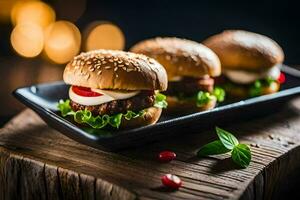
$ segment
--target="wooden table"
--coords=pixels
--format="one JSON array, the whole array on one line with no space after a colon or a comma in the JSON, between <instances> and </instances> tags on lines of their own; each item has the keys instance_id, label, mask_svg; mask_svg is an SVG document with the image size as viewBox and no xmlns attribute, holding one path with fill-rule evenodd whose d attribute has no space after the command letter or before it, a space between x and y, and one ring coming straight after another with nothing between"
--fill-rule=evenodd
<instances>
[{"instance_id":1,"label":"wooden table","mask_svg":"<svg viewBox=\"0 0 300 200\"><path fill-rule=\"evenodd\" d=\"M38 116L28 109L24 111L7 124L0 132L0 199L127 199L241 199L265 199L276 198L286 183L286 178L292 176L300 166L300 97L290 102L279 111L270 115L240 123L231 123L233 125L222 127L235 133L242 142L251 144L253 159L248 169L239 169L234 166L227 155L217 156L202 159L195 157L195 153L200 146L214 139L216 136L213 130L204 131L198 130L187 130L178 137L119 152L106 152L88 147L73 141L47 126ZM176 191L169 190L161 186L160 176L170 172L180 177L183 182L183 187ZM156 158L159 151L167 149L175 151L178 155L177 159L169 163L159 163Z\"/></svg>"}]
</instances>

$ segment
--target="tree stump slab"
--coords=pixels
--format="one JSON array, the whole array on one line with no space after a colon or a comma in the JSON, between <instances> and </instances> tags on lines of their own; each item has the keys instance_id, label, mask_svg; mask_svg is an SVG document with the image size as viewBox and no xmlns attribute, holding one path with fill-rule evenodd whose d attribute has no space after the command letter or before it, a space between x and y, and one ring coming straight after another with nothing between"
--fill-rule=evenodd
<instances>
[{"instance_id":1,"label":"tree stump slab","mask_svg":"<svg viewBox=\"0 0 300 200\"><path fill-rule=\"evenodd\" d=\"M276 199L286 182L287 178L292 176L300 167L300 98L296 98L271 115L236 123L236 119L232 119L232 123L222 128L233 132L241 142L251 145L252 159L249 167L245 169L237 168L232 162L228 155L223 155L204 158L199 158L195 156L198 149L203 145L215 139L216 135L213 129L205 131L195 129L185 130L178 136L142 146L116 152L106 152L80 144L66 137L48 126L32 111L27 109L10 121L0 131L0 199L176 199ZM168 173L175 174L181 178L183 185L179 190L169 190L163 187L160 177ZM168 163L160 163L157 159L158 153L164 150L171 150L177 153L177 159Z\"/></svg>"}]
</instances>

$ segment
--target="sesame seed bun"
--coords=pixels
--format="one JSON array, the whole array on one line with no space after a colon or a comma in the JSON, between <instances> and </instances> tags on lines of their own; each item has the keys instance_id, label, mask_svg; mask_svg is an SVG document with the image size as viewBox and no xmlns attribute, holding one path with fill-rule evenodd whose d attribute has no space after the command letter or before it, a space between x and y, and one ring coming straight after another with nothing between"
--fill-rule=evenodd
<instances>
[{"instance_id":1,"label":"sesame seed bun","mask_svg":"<svg viewBox=\"0 0 300 200\"><path fill-rule=\"evenodd\" d=\"M167 89L167 75L165 69L155 60L146 56L122 51L110 50L97 50L80 54L68 63L64 71L63 77L64 81L68 84L92 88L105 89L128 90L159 90L163 91Z\"/></svg>"},{"instance_id":2,"label":"sesame seed bun","mask_svg":"<svg viewBox=\"0 0 300 200\"><path fill-rule=\"evenodd\" d=\"M141 116L136 118L130 119L132 120L127 120L123 118L121 123L120 127L124 129L131 128L139 127L148 125L155 124L159 119L163 109L155 107L150 107L150 108L143 110L146 112Z\"/></svg>"},{"instance_id":3,"label":"sesame seed bun","mask_svg":"<svg viewBox=\"0 0 300 200\"><path fill-rule=\"evenodd\" d=\"M222 69L241 69L257 71L260 70L268 69L274 66L283 62L284 58L284 54L282 48L274 41L266 36L246 31L238 30L228 30L216 35L210 37L203 42L203 44L210 48L217 54L220 59L222 65Z\"/></svg>"},{"instance_id":4,"label":"sesame seed bun","mask_svg":"<svg viewBox=\"0 0 300 200\"><path fill-rule=\"evenodd\" d=\"M132 52L144 54L155 59L164 66L168 74L169 79L173 77L180 76L186 76L198 78L206 75L213 76L219 76L221 72L220 62L216 54L208 48L201 44L196 42L184 39L174 38L155 38L139 42L138 44L134 45L131 49Z\"/></svg>"},{"instance_id":5,"label":"sesame seed bun","mask_svg":"<svg viewBox=\"0 0 300 200\"><path fill-rule=\"evenodd\" d=\"M212 109L216 106L217 101L215 97L206 104L200 107L198 107L196 106L196 102L193 100L187 99L181 100L174 96L167 96L167 100L168 104L167 112L172 113L188 113L199 112Z\"/></svg>"}]
</instances>

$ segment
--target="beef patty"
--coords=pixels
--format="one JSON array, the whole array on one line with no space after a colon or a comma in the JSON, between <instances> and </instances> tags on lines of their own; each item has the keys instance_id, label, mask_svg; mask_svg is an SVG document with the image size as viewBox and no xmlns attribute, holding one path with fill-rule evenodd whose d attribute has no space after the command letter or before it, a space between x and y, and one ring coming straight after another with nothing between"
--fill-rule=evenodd
<instances>
[{"instance_id":1,"label":"beef patty","mask_svg":"<svg viewBox=\"0 0 300 200\"><path fill-rule=\"evenodd\" d=\"M214 79L210 78L211 77L206 77L198 79L196 78L185 77L180 81L172 82L171 80L168 84L168 88L166 92L164 93L167 95L173 96L177 96L178 94L182 94L186 96L192 96L196 94L197 92L202 91L211 92L213 91L214 83Z\"/></svg>"},{"instance_id":2,"label":"beef patty","mask_svg":"<svg viewBox=\"0 0 300 200\"><path fill-rule=\"evenodd\" d=\"M105 103L99 105L91 106L87 106L79 104L71 100L70 105L73 111L83 110L87 109L87 110L91 111L94 116L108 114L108 115L112 115L120 113L125 113L129 110L131 111L138 112L146 108L152 107L154 104L155 100L154 91L141 91L139 94L130 98L121 100L115 100Z\"/></svg>"}]
</instances>

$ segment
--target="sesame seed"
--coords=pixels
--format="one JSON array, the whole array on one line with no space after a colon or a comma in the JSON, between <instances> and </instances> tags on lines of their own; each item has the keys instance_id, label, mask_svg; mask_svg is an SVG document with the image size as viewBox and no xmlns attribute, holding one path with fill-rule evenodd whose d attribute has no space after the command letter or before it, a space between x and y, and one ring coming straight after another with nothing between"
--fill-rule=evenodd
<instances>
[{"instance_id":1,"label":"sesame seed","mask_svg":"<svg viewBox=\"0 0 300 200\"><path fill-rule=\"evenodd\" d=\"M132 68L127 68L127 70L125 71L130 72L135 70Z\"/></svg>"},{"instance_id":2,"label":"sesame seed","mask_svg":"<svg viewBox=\"0 0 300 200\"><path fill-rule=\"evenodd\" d=\"M112 60L117 61L118 61L118 58L115 58Z\"/></svg>"},{"instance_id":3,"label":"sesame seed","mask_svg":"<svg viewBox=\"0 0 300 200\"><path fill-rule=\"evenodd\" d=\"M106 66L103 68L108 69L112 68L110 67L112 66Z\"/></svg>"},{"instance_id":4,"label":"sesame seed","mask_svg":"<svg viewBox=\"0 0 300 200\"><path fill-rule=\"evenodd\" d=\"M102 74L102 70L100 70L97 72L97 76L98 75Z\"/></svg>"},{"instance_id":5,"label":"sesame seed","mask_svg":"<svg viewBox=\"0 0 300 200\"><path fill-rule=\"evenodd\" d=\"M107 62L106 61L102 61L102 64L106 64Z\"/></svg>"},{"instance_id":6,"label":"sesame seed","mask_svg":"<svg viewBox=\"0 0 300 200\"><path fill-rule=\"evenodd\" d=\"M123 61L122 60L118 60L118 62L120 65Z\"/></svg>"},{"instance_id":7,"label":"sesame seed","mask_svg":"<svg viewBox=\"0 0 300 200\"><path fill-rule=\"evenodd\" d=\"M129 62L125 62L125 65L128 66L129 66L130 63Z\"/></svg>"},{"instance_id":8,"label":"sesame seed","mask_svg":"<svg viewBox=\"0 0 300 200\"><path fill-rule=\"evenodd\" d=\"M118 74L114 75L117 77L115 78L118 78Z\"/></svg>"},{"instance_id":9,"label":"sesame seed","mask_svg":"<svg viewBox=\"0 0 300 200\"><path fill-rule=\"evenodd\" d=\"M118 67L116 67L115 66L114 71L117 71L118 69Z\"/></svg>"},{"instance_id":10,"label":"sesame seed","mask_svg":"<svg viewBox=\"0 0 300 200\"><path fill-rule=\"evenodd\" d=\"M110 62L114 62L113 59L109 59L108 61Z\"/></svg>"},{"instance_id":11,"label":"sesame seed","mask_svg":"<svg viewBox=\"0 0 300 200\"><path fill-rule=\"evenodd\" d=\"M86 74L85 79L89 79L90 75L91 74Z\"/></svg>"},{"instance_id":12,"label":"sesame seed","mask_svg":"<svg viewBox=\"0 0 300 200\"><path fill-rule=\"evenodd\" d=\"M124 67L123 63L122 65L119 65L119 67Z\"/></svg>"},{"instance_id":13,"label":"sesame seed","mask_svg":"<svg viewBox=\"0 0 300 200\"><path fill-rule=\"evenodd\" d=\"M117 66L117 64L118 63L114 62L114 66Z\"/></svg>"}]
</instances>

